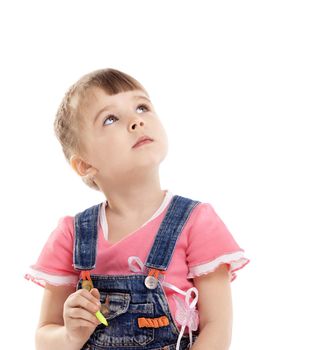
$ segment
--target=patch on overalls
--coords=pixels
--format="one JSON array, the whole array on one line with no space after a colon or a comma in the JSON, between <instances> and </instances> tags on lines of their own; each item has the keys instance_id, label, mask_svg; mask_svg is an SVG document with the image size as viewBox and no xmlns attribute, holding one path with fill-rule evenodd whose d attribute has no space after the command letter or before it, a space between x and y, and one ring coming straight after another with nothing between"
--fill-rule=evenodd
<instances>
[{"instance_id":1,"label":"patch on overalls","mask_svg":"<svg viewBox=\"0 0 319 350\"><path fill-rule=\"evenodd\" d=\"M160 316L162 317L154 318L143 318L145 317L138 318L138 327L141 328L157 328L164 327L169 325L169 321L167 317L168 316Z\"/></svg>"}]
</instances>

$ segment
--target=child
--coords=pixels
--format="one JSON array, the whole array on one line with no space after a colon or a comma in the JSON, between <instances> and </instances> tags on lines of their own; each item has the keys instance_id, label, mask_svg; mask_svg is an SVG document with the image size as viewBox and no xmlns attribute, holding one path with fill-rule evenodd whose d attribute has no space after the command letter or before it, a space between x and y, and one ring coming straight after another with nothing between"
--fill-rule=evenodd
<instances>
[{"instance_id":1,"label":"child","mask_svg":"<svg viewBox=\"0 0 319 350\"><path fill-rule=\"evenodd\" d=\"M66 159L87 185L104 193L106 200L75 215L62 217L46 243L36 263L25 277L45 287L39 323L36 333L36 349L100 350L105 349L192 349L199 350L228 349L231 341L232 311L230 285L236 276L235 271L245 266L249 261L211 205L173 194L170 190L161 190L159 174L159 165L166 155L168 148L167 136L148 94L144 87L132 77L115 69L103 69L85 75L68 90L60 106L54 125ZM99 310L105 318L107 324L100 323Z\"/></svg>"}]
</instances>

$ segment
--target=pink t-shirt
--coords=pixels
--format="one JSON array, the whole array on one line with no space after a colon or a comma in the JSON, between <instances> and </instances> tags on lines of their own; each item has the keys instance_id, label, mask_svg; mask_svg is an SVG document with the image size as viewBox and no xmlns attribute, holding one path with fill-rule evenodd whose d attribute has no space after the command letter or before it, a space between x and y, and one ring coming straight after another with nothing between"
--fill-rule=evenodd
<instances>
[{"instance_id":1,"label":"pink t-shirt","mask_svg":"<svg viewBox=\"0 0 319 350\"><path fill-rule=\"evenodd\" d=\"M178 239L170 264L165 274L165 281L185 291L194 286L192 279L198 276L212 272L221 264L228 264L231 282L236 278L236 271L244 267L250 260L244 256L244 251L239 246L223 222L209 203L199 203L192 212ZM135 274L129 267L128 259L133 256L137 257L145 264L157 232L168 208L169 203L174 194L166 189L166 195L161 205L151 218L138 229L112 245L107 239L108 232L105 212L106 200L103 204L99 219L96 267L91 273L108 275L127 274ZM50 235L36 263L32 265L25 277L42 286L48 283L54 285L65 285L70 284L75 286L79 278L79 272L73 269L74 216L65 216L60 219L57 226ZM175 319L176 306L173 296L176 292L170 288L164 287L172 315Z\"/></svg>"}]
</instances>

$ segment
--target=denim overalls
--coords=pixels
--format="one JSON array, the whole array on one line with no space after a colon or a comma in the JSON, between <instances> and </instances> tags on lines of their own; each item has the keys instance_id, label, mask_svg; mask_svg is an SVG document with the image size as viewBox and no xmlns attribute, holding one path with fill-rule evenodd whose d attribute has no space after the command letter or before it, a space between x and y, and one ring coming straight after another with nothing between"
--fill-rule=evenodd
<instances>
[{"instance_id":1,"label":"denim overalls","mask_svg":"<svg viewBox=\"0 0 319 350\"><path fill-rule=\"evenodd\" d=\"M160 275L167 269L171 260L177 240L192 211L201 202L175 195L172 199L166 214L157 233L145 264L145 271L134 275L91 275L93 286L99 290L101 305L108 301L108 312L103 314L108 322L108 327L101 324L97 326L94 332L82 349L100 350L108 349L135 350L139 349L156 350L175 350L179 335L179 331L171 315L166 297L163 289ZM75 216L74 265L75 269L83 271L91 270L95 268L99 211L102 204L98 204L85 210ZM180 339L180 350L189 349L190 339L188 335L182 335ZM83 278L78 281L77 289L82 288ZM149 271L158 272L152 276ZM193 340L199 335L195 332Z\"/></svg>"}]
</instances>

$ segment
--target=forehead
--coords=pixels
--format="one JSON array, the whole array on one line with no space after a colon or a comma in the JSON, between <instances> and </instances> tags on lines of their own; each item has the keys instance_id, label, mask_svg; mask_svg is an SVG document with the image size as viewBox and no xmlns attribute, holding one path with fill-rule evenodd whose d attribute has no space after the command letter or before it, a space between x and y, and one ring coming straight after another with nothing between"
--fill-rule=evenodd
<instances>
[{"instance_id":1,"label":"forehead","mask_svg":"<svg viewBox=\"0 0 319 350\"><path fill-rule=\"evenodd\" d=\"M135 99L138 97L142 97L149 98L148 94L142 90L133 90L122 92L112 95L107 94L103 89L96 87L91 87L86 93L84 99L84 107L92 109L98 109L103 108L109 105L113 105L125 103Z\"/></svg>"}]
</instances>

